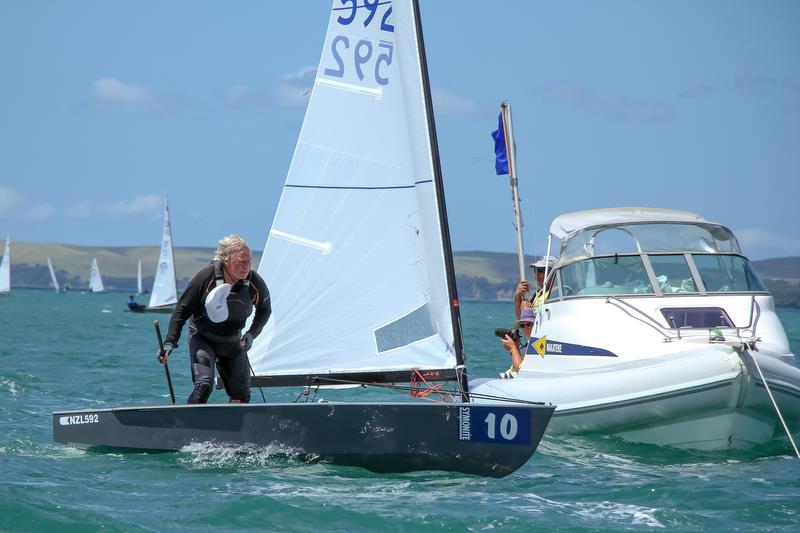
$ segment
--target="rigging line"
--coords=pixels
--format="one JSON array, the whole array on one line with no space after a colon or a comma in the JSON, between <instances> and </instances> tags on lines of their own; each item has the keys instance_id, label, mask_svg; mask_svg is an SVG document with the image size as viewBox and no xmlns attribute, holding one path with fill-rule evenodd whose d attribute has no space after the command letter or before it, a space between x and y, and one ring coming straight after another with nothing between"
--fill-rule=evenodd
<instances>
[{"instance_id":1,"label":"rigging line","mask_svg":"<svg viewBox=\"0 0 800 533\"><path fill-rule=\"evenodd\" d=\"M368 386L376 387L394 391L411 391L411 386L402 386L394 384L374 383L323 377L322 376L313 378L318 380L344 384L355 384L367 387ZM474 393L470 392L470 396L476 398L490 400L497 400L506 403L517 403L527 405L545 405L545 402L533 401L481 393ZM454 396L459 396L461 391L453 389L438 389L437 392L450 394ZM440 400L436 400L428 398L422 398L439 403L449 403Z\"/></svg>"},{"instance_id":2,"label":"rigging line","mask_svg":"<svg viewBox=\"0 0 800 533\"><path fill-rule=\"evenodd\" d=\"M755 357L750 352L748 348L743 348L741 354L747 353L755 365L761 378L769 397L787 436L792 446L797 458L800 458L800 453L788 427L784 419L775 399L774 398L769 385Z\"/></svg>"}]
</instances>

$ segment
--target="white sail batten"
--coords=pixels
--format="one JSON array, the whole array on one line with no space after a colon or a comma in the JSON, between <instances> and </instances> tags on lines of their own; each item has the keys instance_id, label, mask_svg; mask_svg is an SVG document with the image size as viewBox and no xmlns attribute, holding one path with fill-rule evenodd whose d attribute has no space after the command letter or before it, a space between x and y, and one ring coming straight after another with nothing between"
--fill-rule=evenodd
<instances>
[{"instance_id":1,"label":"white sail batten","mask_svg":"<svg viewBox=\"0 0 800 533\"><path fill-rule=\"evenodd\" d=\"M171 224L169 212L168 201L165 196L165 203L163 235L159 259L148 306L151 308L177 304L177 292Z\"/></svg>"},{"instance_id":2,"label":"white sail batten","mask_svg":"<svg viewBox=\"0 0 800 533\"><path fill-rule=\"evenodd\" d=\"M365 4L334 1L319 69L286 182L258 270L271 289L273 314L249 353L255 373L260 376L382 372L454 368L457 364L436 184L415 20L412 1Z\"/></svg>"},{"instance_id":3,"label":"white sail batten","mask_svg":"<svg viewBox=\"0 0 800 533\"><path fill-rule=\"evenodd\" d=\"M99 269L96 257L93 257L92 265L91 267L90 282L89 286L90 292L104 292L104 287L101 275Z\"/></svg>"},{"instance_id":4,"label":"white sail batten","mask_svg":"<svg viewBox=\"0 0 800 533\"><path fill-rule=\"evenodd\" d=\"M48 267L51 279L51 283L56 293L60 292L60 287L58 282L56 276L52 262L50 257L47 258Z\"/></svg>"},{"instance_id":5,"label":"white sail batten","mask_svg":"<svg viewBox=\"0 0 800 533\"><path fill-rule=\"evenodd\" d=\"M7 236L4 247L4 251L2 259L0 263L0 293L10 293L11 289L11 279L10 262L11 258L10 253L10 238Z\"/></svg>"}]
</instances>

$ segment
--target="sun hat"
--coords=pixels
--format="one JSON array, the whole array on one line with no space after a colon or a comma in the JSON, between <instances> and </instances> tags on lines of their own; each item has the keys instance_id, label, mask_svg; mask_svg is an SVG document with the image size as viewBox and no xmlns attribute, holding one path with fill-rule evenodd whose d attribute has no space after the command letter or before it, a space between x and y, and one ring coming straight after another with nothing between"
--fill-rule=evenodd
<instances>
[{"instance_id":1,"label":"sun hat","mask_svg":"<svg viewBox=\"0 0 800 533\"><path fill-rule=\"evenodd\" d=\"M530 268L542 269L549 268L553 267L557 260L554 256L542 256L539 260L529 265Z\"/></svg>"},{"instance_id":2,"label":"sun hat","mask_svg":"<svg viewBox=\"0 0 800 533\"><path fill-rule=\"evenodd\" d=\"M520 327L526 324L535 322L535 312L533 308L527 307L528 308L523 308L520 317L518 321L514 322L514 327Z\"/></svg>"},{"instance_id":3,"label":"sun hat","mask_svg":"<svg viewBox=\"0 0 800 533\"><path fill-rule=\"evenodd\" d=\"M231 291L232 287L229 283L225 283L217 286L209 292L205 300L205 306L206 312L210 320L215 323L224 322L228 317L228 311L227 298Z\"/></svg>"}]
</instances>

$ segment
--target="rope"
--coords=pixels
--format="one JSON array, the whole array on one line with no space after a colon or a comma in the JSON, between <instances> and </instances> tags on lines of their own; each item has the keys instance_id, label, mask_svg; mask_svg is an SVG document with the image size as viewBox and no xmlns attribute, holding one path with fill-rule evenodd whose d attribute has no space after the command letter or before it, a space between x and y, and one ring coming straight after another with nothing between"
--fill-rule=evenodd
<instances>
[{"instance_id":1,"label":"rope","mask_svg":"<svg viewBox=\"0 0 800 533\"><path fill-rule=\"evenodd\" d=\"M746 348L742 350L743 355L746 352L754 363L762 380L769 397L787 436L792 446L797 458L800 458L800 453L788 427L776 402L766 379L755 357Z\"/></svg>"}]
</instances>

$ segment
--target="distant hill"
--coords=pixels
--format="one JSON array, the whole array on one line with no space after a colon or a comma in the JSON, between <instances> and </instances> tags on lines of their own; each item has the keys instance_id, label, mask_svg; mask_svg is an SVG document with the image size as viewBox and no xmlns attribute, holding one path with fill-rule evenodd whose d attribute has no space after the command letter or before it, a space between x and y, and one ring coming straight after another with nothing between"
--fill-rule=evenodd
<instances>
[{"instance_id":1,"label":"distant hill","mask_svg":"<svg viewBox=\"0 0 800 533\"><path fill-rule=\"evenodd\" d=\"M778 258L755 261L752 264L762 279L775 279L800 281L800 257L785 257L783 258Z\"/></svg>"},{"instance_id":2,"label":"distant hill","mask_svg":"<svg viewBox=\"0 0 800 533\"><path fill-rule=\"evenodd\" d=\"M92 258L96 256L107 290L135 291L137 264L141 258L143 265L143 283L145 288L151 287L160 248L156 246L126 247L90 247L59 244L12 242L12 282L14 287L45 288L51 286L46 259L51 257L60 285L67 283L74 289L87 289ZM519 280L517 254L477 251L454 252L456 275L459 295L462 299L497 300L510 299ZM800 308L800 256L753 261L753 265L775 297L777 306ZM179 290L183 289L193 275L207 264L213 256L214 248L179 248L174 249ZM526 256L525 267L536 260L539 256ZM254 264L259 264L261 253L254 251ZM532 279L532 273L528 271L527 279Z\"/></svg>"},{"instance_id":3,"label":"distant hill","mask_svg":"<svg viewBox=\"0 0 800 533\"><path fill-rule=\"evenodd\" d=\"M47 257L51 258L57 279L61 285L69 284L72 289L87 289L92 259L96 257L106 290L132 291L136 289L138 261L142 259L143 284L145 288L151 288L160 251L159 246L123 247L91 247L61 244L16 242L12 241L12 284L16 287L45 288L50 287L50 278L47 266ZM185 248L174 248L179 291L183 288L195 273L209 263L215 253L213 248ZM260 252L254 252L254 263L260 261Z\"/></svg>"}]
</instances>

